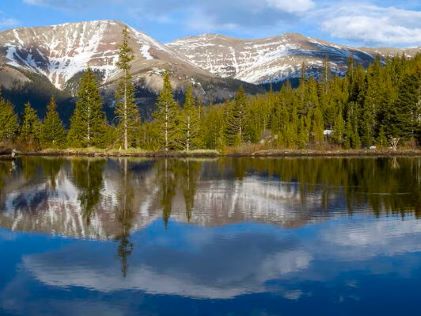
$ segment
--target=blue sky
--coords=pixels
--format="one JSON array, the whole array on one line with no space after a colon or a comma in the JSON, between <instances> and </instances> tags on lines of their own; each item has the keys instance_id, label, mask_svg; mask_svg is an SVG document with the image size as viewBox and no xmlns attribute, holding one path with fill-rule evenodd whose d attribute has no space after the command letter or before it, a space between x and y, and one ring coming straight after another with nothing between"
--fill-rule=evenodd
<instances>
[{"instance_id":1,"label":"blue sky","mask_svg":"<svg viewBox=\"0 0 421 316\"><path fill-rule=\"evenodd\" d=\"M320 0L158 0L0 0L0 29L28 26L36 26L101 19L115 19L120 20L148 34L162 42L168 42L185 36L206 33L218 33L243 38L256 38L277 35L287 32L297 32L305 35L355 46L385 46L408 47L421 46L421 0L368 0L348 1Z\"/></svg>"}]
</instances>

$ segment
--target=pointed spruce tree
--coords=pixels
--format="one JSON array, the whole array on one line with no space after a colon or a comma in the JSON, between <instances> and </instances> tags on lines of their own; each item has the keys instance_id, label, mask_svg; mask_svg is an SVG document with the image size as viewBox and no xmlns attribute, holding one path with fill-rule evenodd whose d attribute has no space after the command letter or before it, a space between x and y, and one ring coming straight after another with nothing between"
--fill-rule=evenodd
<instances>
[{"instance_id":1,"label":"pointed spruce tree","mask_svg":"<svg viewBox=\"0 0 421 316\"><path fill-rule=\"evenodd\" d=\"M83 75L80 81L75 110L71 119L71 123L68 135L68 142L71 147L89 147L93 146L100 147L103 145L105 134L106 124L104 112L102 110L102 102L95 75L91 69L88 69Z\"/></svg>"},{"instance_id":2,"label":"pointed spruce tree","mask_svg":"<svg viewBox=\"0 0 421 316\"><path fill-rule=\"evenodd\" d=\"M228 145L240 145L244 142L245 136L246 110L246 105L247 99L243 87L241 86L238 91L232 104L228 109L226 120L226 126L225 133Z\"/></svg>"},{"instance_id":3,"label":"pointed spruce tree","mask_svg":"<svg viewBox=\"0 0 421 316\"><path fill-rule=\"evenodd\" d=\"M193 91L191 86L188 86L185 93L185 99L183 108L180 114L181 135L180 136L181 144L183 148L187 152L200 146L200 116L199 110L196 104L196 101L193 95Z\"/></svg>"},{"instance_id":4,"label":"pointed spruce tree","mask_svg":"<svg viewBox=\"0 0 421 316\"><path fill-rule=\"evenodd\" d=\"M391 112L390 119L387 128L389 137L408 139L415 139L420 136L421 130L421 72L405 75L399 88L398 98Z\"/></svg>"},{"instance_id":5,"label":"pointed spruce tree","mask_svg":"<svg viewBox=\"0 0 421 316\"><path fill-rule=\"evenodd\" d=\"M16 136L18 129L18 118L11 103L5 100L0 96L0 142L9 143L13 142Z\"/></svg>"},{"instance_id":6,"label":"pointed spruce tree","mask_svg":"<svg viewBox=\"0 0 421 316\"><path fill-rule=\"evenodd\" d=\"M38 148L40 144L41 128L41 123L38 116L36 111L32 107L29 102L25 104L23 119L20 131L19 140L22 144L28 148L33 150Z\"/></svg>"},{"instance_id":7,"label":"pointed spruce tree","mask_svg":"<svg viewBox=\"0 0 421 316\"><path fill-rule=\"evenodd\" d=\"M60 148L64 147L66 140L66 132L63 126L63 124L58 114L55 99L56 98L52 97L49 103L47 108L47 112L41 129L41 143L44 148Z\"/></svg>"},{"instance_id":8,"label":"pointed spruce tree","mask_svg":"<svg viewBox=\"0 0 421 316\"><path fill-rule=\"evenodd\" d=\"M324 126L323 115L319 106L317 106L314 110L312 119L311 130L313 138L313 140L316 145L320 145L323 143L324 139Z\"/></svg>"},{"instance_id":9,"label":"pointed spruce tree","mask_svg":"<svg viewBox=\"0 0 421 316\"><path fill-rule=\"evenodd\" d=\"M159 142L162 148L167 152L170 150L178 149L180 146L180 130L177 119L179 110L178 105L173 96L173 92L170 81L168 72L165 72L163 79L163 88L160 93L158 97L157 108L154 114L154 117L157 123L159 131Z\"/></svg>"},{"instance_id":10,"label":"pointed spruce tree","mask_svg":"<svg viewBox=\"0 0 421 316\"><path fill-rule=\"evenodd\" d=\"M135 100L135 91L130 70L131 72L131 66L130 64L133 59L133 52L129 44L130 36L127 27L123 29L123 41L119 48L119 59L117 65L122 72L122 76L118 84L118 87L116 93L116 104L115 115L118 120L117 129L118 140L125 150L134 145L136 133L139 129L140 123L140 115Z\"/></svg>"}]
</instances>

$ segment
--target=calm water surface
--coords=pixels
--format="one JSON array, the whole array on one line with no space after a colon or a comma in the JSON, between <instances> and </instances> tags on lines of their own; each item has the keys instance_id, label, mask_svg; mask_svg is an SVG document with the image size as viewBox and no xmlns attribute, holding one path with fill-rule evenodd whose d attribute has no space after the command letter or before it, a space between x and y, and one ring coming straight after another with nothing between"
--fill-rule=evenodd
<instances>
[{"instance_id":1,"label":"calm water surface","mask_svg":"<svg viewBox=\"0 0 421 316\"><path fill-rule=\"evenodd\" d=\"M367 159L299 159L125 160L23 158L13 162L0 162L0 315L381 315L419 315L421 301L421 158Z\"/></svg>"}]
</instances>

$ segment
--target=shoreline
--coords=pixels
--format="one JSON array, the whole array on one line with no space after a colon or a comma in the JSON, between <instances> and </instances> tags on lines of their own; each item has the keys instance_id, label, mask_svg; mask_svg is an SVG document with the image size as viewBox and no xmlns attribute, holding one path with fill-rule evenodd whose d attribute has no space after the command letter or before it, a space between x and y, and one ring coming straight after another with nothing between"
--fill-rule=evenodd
<instances>
[{"instance_id":1,"label":"shoreline","mask_svg":"<svg viewBox=\"0 0 421 316\"><path fill-rule=\"evenodd\" d=\"M129 152L119 151L83 150L68 149L64 150L48 150L32 152L18 152L16 157L23 156L39 156L62 157L127 157L150 158L204 158L233 157L267 158L298 157L388 157L421 157L421 149L405 149L393 151L394 150L303 150L261 150L253 152L240 152L220 153L215 150L200 150L188 152L180 152L176 151L170 152L161 152L137 151Z\"/></svg>"}]
</instances>

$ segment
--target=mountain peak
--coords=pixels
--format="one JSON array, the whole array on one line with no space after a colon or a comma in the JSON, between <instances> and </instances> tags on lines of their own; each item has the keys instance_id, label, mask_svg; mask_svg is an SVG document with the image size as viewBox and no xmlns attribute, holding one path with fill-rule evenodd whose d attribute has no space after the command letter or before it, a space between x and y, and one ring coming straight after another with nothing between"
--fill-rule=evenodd
<instances>
[{"instance_id":1,"label":"mountain peak","mask_svg":"<svg viewBox=\"0 0 421 316\"><path fill-rule=\"evenodd\" d=\"M36 72L47 77L57 88L62 89L73 76L89 67L102 73L105 83L117 73L118 46L122 39L122 28L127 26L118 20L98 20L72 23L59 24L45 27L19 28L0 33L0 45L4 48L5 52L3 59L6 64ZM168 48L142 33L129 27L131 40L135 55L138 59L151 60L155 58L151 51L164 51L168 53Z\"/></svg>"},{"instance_id":2,"label":"mountain peak","mask_svg":"<svg viewBox=\"0 0 421 316\"><path fill-rule=\"evenodd\" d=\"M167 45L186 57L193 63L221 77L229 77L255 84L262 84L281 81L299 76L303 61L307 65L309 73L322 68L324 58L328 57L332 71L342 75L346 70L348 57L352 54L360 64L366 65L372 61L372 56L360 50L350 48L307 37L298 33L285 33L281 35L258 39L239 39L231 38L220 35L204 35L182 39Z\"/></svg>"}]
</instances>

